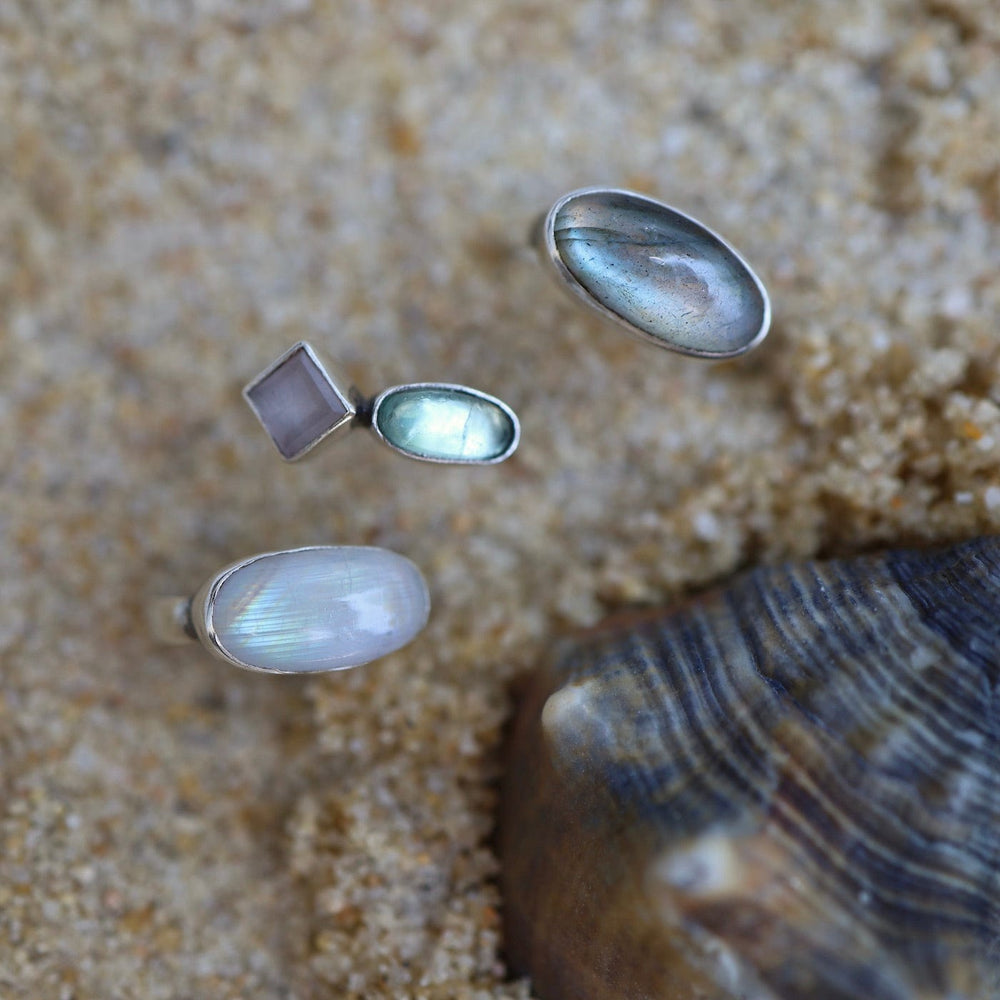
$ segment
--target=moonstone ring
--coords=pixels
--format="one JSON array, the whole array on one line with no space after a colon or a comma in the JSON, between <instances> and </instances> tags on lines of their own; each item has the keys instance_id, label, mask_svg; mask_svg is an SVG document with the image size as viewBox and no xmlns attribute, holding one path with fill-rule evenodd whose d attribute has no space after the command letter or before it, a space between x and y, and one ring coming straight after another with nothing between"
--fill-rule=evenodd
<instances>
[{"instance_id":1,"label":"moonstone ring","mask_svg":"<svg viewBox=\"0 0 1000 1000\"><path fill-rule=\"evenodd\" d=\"M642 339L672 351L708 359L725 359L745 353L763 340L770 326L770 303L765 287L744 259L721 237L689 216L661 202L630 191L606 188L585 188L562 196L534 227L533 238L543 259L549 262L561 284L581 302Z\"/></svg>"},{"instance_id":2,"label":"moonstone ring","mask_svg":"<svg viewBox=\"0 0 1000 1000\"><path fill-rule=\"evenodd\" d=\"M520 427L514 411L499 399L478 390L450 383L416 383L390 387L369 400L354 389L346 392L338 386L309 344L301 341L288 350L244 388L243 396L286 461L295 461L311 451L322 440L349 430L353 426L370 426L378 438L404 455L425 461L459 464L495 464L508 458L518 446Z\"/></svg>"},{"instance_id":3,"label":"moonstone ring","mask_svg":"<svg viewBox=\"0 0 1000 1000\"><path fill-rule=\"evenodd\" d=\"M319 546L259 554L227 566L204 584L192 598L163 597L152 602L150 613L151 627L159 640L175 644L197 639L213 655L237 667L270 673L297 674L341 670L361 665L402 648L422 630L428 618L430 605L427 587L418 567L403 556L381 548Z\"/></svg>"}]
</instances>

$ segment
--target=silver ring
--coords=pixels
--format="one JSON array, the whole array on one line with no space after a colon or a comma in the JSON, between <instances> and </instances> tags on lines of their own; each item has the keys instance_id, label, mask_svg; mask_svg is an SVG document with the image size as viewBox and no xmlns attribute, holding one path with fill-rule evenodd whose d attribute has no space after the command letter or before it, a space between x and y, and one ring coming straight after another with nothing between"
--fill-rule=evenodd
<instances>
[{"instance_id":1,"label":"silver ring","mask_svg":"<svg viewBox=\"0 0 1000 1000\"><path fill-rule=\"evenodd\" d=\"M151 602L149 613L151 630L160 641L173 644L197 640L216 658L245 669L280 674L316 673L356 667L393 652L410 642L428 622L430 604L427 586L418 568L407 558L383 548L344 546L315 546L258 554L226 566L206 582L190 598L162 597Z\"/></svg>"},{"instance_id":2,"label":"silver ring","mask_svg":"<svg viewBox=\"0 0 1000 1000\"><path fill-rule=\"evenodd\" d=\"M718 234L684 213L661 202L627 190L593 187L573 191L560 198L533 226L532 238L543 260L548 262L561 285L583 304L642 339L672 351L708 359L734 358L761 343L769 330L771 309L767 290L742 256Z\"/></svg>"},{"instance_id":3,"label":"silver ring","mask_svg":"<svg viewBox=\"0 0 1000 1000\"><path fill-rule=\"evenodd\" d=\"M327 437L334 437L356 426L370 426L379 439L406 456L424 461L455 464L494 464L504 461L518 448L521 427L514 411L502 400L478 390L450 383L417 383L394 386L367 400L355 387L344 391L329 373L308 343L299 341L243 388L244 398L286 461L297 461Z\"/></svg>"}]
</instances>

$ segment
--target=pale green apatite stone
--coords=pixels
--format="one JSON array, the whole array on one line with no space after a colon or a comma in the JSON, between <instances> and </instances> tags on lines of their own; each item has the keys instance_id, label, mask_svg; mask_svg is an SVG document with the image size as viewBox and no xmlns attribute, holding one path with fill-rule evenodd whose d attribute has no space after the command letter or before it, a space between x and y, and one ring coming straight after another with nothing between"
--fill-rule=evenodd
<instances>
[{"instance_id":1,"label":"pale green apatite stone","mask_svg":"<svg viewBox=\"0 0 1000 1000\"><path fill-rule=\"evenodd\" d=\"M506 409L490 399L458 387L434 386L407 386L387 393L379 403L374 418L376 428L388 443L402 451L419 458L455 462L492 462L505 456L516 440L517 428L514 420Z\"/></svg>"},{"instance_id":2,"label":"pale green apatite stone","mask_svg":"<svg viewBox=\"0 0 1000 1000\"><path fill-rule=\"evenodd\" d=\"M240 567L224 580L216 592L210 623L220 644L233 658L258 669L283 672L318 672L354 667L378 658L404 646L422 629L429 615L429 595L421 573L411 561L393 552L373 547L321 547L266 554Z\"/></svg>"}]
</instances>

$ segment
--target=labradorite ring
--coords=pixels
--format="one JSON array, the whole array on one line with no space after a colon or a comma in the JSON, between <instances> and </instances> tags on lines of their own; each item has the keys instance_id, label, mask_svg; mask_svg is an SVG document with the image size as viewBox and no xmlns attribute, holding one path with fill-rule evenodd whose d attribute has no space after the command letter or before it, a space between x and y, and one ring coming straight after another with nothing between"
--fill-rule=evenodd
<instances>
[{"instance_id":1,"label":"labradorite ring","mask_svg":"<svg viewBox=\"0 0 1000 1000\"><path fill-rule=\"evenodd\" d=\"M669 350L706 359L723 359L741 355L762 342L770 326L770 303L765 287L741 255L717 234L683 212L641 194L619 189L592 187L565 194L535 223L533 241L563 287L583 304L642 339Z\"/></svg>"},{"instance_id":2,"label":"labradorite ring","mask_svg":"<svg viewBox=\"0 0 1000 1000\"><path fill-rule=\"evenodd\" d=\"M149 618L153 633L160 641L174 644L197 640L213 655L234 666L256 671L280 674L316 673L352 668L385 656L410 642L427 623L430 605L427 586L419 570L410 560L394 552L376 547L316 546L254 555L225 567L203 584L191 598L161 597L151 602Z\"/></svg>"},{"instance_id":3,"label":"labradorite ring","mask_svg":"<svg viewBox=\"0 0 1000 1000\"><path fill-rule=\"evenodd\" d=\"M517 416L506 403L482 391L450 383L416 383L394 386L367 400L357 389L343 391L307 342L296 343L243 389L244 397L286 462L300 459L326 438L339 435L355 426L369 426L380 440L406 456L425 461L456 464L497 464L512 455L519 442L520 428Z\"/></svg>"}]
</instances>

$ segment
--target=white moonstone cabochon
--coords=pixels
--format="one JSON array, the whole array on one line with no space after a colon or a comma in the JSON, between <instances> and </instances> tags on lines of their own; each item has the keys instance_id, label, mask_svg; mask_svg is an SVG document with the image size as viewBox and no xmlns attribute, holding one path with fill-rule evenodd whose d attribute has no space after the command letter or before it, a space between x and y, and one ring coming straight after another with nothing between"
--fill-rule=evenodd
<instances>
[{"instance_id":1,"label":"white moonstone cabochon","mask_svg":"<svg viewBox=\"0 0 1000 1000\"><path fill-rule=\"evenodd\" d=\"M391 551L372 547L317 547L261 555L236 569L217 587L208 622L224 651L241 663L262 670L280 672L316 672L345 669L366 663L403 647L425 626L429 613L429 595L421 573L411 561Z\"/></svg>"}]
</instances>

